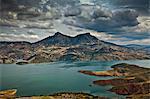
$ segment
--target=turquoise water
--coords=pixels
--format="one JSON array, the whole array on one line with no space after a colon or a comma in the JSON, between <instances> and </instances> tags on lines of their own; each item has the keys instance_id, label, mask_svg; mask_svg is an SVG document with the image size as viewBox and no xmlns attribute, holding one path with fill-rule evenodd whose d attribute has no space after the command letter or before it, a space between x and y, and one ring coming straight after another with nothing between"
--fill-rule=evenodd
<instances>
[{"instance_id":1,"label":"turquoise water","mask_svg":"<svg viewBox=\"0 0 150 99\"><path fill-rule=\"evenodd\" d=\"M98 77L86 75L76 72L79 70L90 70L99 71L106 70L110 69L110 66L117 63L123 63L121 62L136 64L145 67L150 67L150 60L136 60L132 61L111 61L107 62L103 61L104 62L96 61L76 62L58 62L54 63L34 64L21 65L11 64L0 64L0 90L13 89L17 89L18 91L17 95L20 96L42 95L47 95L52 94L58 92L85 92L90 93L94 95L108 96L111 97L119 97L115 94L107 91L112 86L104 86L106 87L93 85L92 81L96 80L105 79L109 79L109 77L103 78L105 77ZM92 86L88 86L91 85L92 84Z\"/></svg>"}]
</instances>

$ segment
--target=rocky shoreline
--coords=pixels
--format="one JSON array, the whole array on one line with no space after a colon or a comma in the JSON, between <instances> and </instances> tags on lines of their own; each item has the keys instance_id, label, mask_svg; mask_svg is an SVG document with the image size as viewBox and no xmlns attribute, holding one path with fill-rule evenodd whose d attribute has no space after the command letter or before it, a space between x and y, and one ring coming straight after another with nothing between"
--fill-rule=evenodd
<instances>
[{"instance_id":1,"label":"rocky shoreline","mask_svg":"<svg viewBox=\"0 0 150 99\"><path fill-rule=\"evenodd\" d=\"M137 65L123 63L119 63L121 64L118 64L111 66L112 70L102 71L90 71L80 70L79 72L84 74L92 76L107 77L113 77L115 78L104 80L99 80L93 81L93 84L101 86L107 86L111 85L113 87L108 90L109 91L115 93L119 95L123 95L127 98L125 99L150 99L150 68L147 68L141 67ZM5 91L0 91L0 99L108 99L108 97L95 96L87 93L78 92L76 93L70 92L66 92L58 93L46 96L34 96L20 97L16 96L17 90L7 90Z\"/></svg>"},{"instance_id":2,"label":"rocky shoreline","mask_svg":"<svg viewBox=\"0 0 150 99\"><path fill-rule=\"evenodd\" d=\"M112 67L112 70L104 71L96 71L98 72L90 71L83 71L85 70L78 71L81 73L94 76L104 77L108 76L113 77L118 77L116 78L105 80L101 80L93 81L93 85L94 84L102 86L112 85L113 86L112 88L107 91L109 91L113 92L119 95L125 95L127 99L150 99L150 68L147 68L141 67L137 65L123 63L119 63L121 64L117 64L110 67Z\"/></svg>"},{"instance_id":3,"label":"rocky shoreline","mask_svg":"<svg viewBox=\"0 0 150 99\"><path fill-rule=\"evenodd\" d=\"M13 89L14 90L10 90L0 91L0 99L109 99L105 97L95 96L87 93L77 92L79 93L68 92L56 93L51 95L45 96L32 96L20 97L16 96L17 90Z\"/></svg>"}]
</instances>

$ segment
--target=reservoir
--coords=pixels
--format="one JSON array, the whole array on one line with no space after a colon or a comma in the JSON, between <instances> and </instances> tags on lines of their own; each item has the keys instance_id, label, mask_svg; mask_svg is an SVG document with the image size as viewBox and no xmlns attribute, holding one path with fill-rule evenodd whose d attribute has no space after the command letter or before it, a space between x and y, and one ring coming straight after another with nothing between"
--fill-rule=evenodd
<instances>
[{"instance_id":1,"label":"reservoir","mask_svg":"<svg viewBox=\"0 0 150 99\"><path fill-rule=\"evenodd\" d=\"M111 97L122 97L108 91L106 91L112 87L110 86L100 86L94 85L93 86L92 81L103 79L109 79L112 77L100 77L85 75L78 72L80 70L84 70L101 71L108 70L110 69L112 65L119 63L124 63L135 64L141 66L150 68L150 60L132 60L128 61L89 61L69 62L57 62L51 63L31 64L22 65L10 64L0 64L0 90L15 89L17 89L17 96L22 96L43 95L48 95L59 92L82 92L89 93L95 95Z\"/></svg>"}]
</instances>

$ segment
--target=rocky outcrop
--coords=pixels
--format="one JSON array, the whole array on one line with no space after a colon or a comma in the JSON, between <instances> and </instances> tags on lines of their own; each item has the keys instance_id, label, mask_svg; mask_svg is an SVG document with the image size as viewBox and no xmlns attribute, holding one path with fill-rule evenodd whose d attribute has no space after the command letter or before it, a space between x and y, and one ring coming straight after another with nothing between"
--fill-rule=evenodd
<instances>
[{"instance_id":1,"label":"rocky outcrop","mask_svg":"<svg viewBox=\"0 0 150 99\"><path fill-rule=\"evenodd\" d=\"M149 88L150 86L150 82L146 82L144 83L128 83L120 86L119 83L117 86L113 87L111 87L113 88L109 90L112 92L114 92L120 95L131 95L146 94L150 94L150 88Z\"/></svg>"},{"instance_id":2,"label":"rocky outcrop","mask_svg":"<svg viewBox=\"0 0 150 99\"><path fill-rule=\"evenodd\" d=\"M0 91L0 99L15 99L17 90L15 89L11 90Z\"/></svg>"},{"instance_id":3,"label":"rocky outcrop","mask_svg":"<svg viewBox=\"0 0 150 99\"><path fill-rule=\"evenodd\" d=\"M129 99L150 99L150 94L140 94L136 95L130 95L125 98Z\"/></svg>"}]
</instances>

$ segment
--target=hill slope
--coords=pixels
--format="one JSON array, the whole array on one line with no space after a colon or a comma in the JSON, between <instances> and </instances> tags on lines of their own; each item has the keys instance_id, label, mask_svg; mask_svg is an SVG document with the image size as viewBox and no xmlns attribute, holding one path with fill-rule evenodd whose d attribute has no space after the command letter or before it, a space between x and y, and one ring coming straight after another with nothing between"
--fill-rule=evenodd
<instances>
[{"instance_id":1,"label":"hill slope","mask_svg":"<svg viewBox=\"0 0 150 99\"><path fill-rule=\"evenodd\" d=\"M113 60L121 60L140 59L150 59L150 55L146 53L141 51L137 51L133 49L118 45L100 40L94 36L90 35L90 33L81 34L74 37L71 37L58 32L54 34L56 35L50 36L44 39L34 43L24 42L0 42L0 63L13 63L18 61L16 60L23 60L28 61L32 63L51 62L54 61L76 61L81 60L79 61L92 60L108 60L106 61Z\"/></svg>"}]
</instances>

